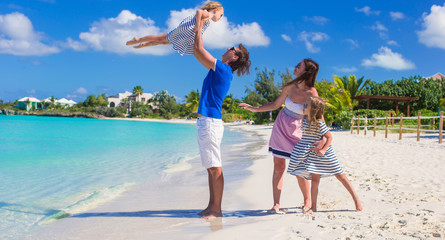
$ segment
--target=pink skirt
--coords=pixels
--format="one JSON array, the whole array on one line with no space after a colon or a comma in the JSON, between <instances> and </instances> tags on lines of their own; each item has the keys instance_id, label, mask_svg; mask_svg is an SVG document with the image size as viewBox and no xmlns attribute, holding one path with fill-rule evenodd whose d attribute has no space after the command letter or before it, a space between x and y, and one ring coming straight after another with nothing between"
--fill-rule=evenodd
<instances>
[{"instance_id":1,"label":"pink skirt","mask_svg":"<svg viewBox=\"0 0 445 240\"><path fill-rule=\"evenodd\" d=\"M302 134L301 128L303 115L296 114L285 108L283 108L279 113L275 121L272 131L271 137L269 143L269 152L272 152L273 156L282 158L289 159L293 149L297 143L301 140Z\"/></svg>"}]
</instances>

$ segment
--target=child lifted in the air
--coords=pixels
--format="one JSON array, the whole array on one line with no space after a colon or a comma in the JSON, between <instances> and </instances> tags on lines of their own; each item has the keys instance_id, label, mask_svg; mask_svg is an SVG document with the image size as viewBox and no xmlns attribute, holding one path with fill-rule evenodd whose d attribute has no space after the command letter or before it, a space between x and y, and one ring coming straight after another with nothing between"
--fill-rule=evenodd
<instances>
[{"instance_id":1,"label":"child lifted in the air","mask_svg":"<svg viewBox=\"0 0 445 240\"><path fill-rule=\"evenodd\" d=\"M197 30L199 25L203 25L202 30L203 34L210 24L210 20L217 22L222 18L224 11L222 4L216 1L208 1L203 8L197 10L195 14L183 19L177 27L168 33L166 33L159 35L148 35L140 38L136 37L126 43L126 45L130 45L139 44L133 47L136 48L141 48L151 46L172 44L174 49L181 55L185 54L194 55L194 43L195 33Z\"/></svg>"}]
</instances>

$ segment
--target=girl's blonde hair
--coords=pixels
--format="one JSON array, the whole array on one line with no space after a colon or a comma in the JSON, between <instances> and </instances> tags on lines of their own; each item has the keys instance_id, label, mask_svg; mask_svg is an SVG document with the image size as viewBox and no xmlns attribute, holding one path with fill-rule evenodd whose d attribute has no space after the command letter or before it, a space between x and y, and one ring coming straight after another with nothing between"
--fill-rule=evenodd
<instances>
[{"instance_id":1,"label":"girl's blonde hair","mask_svg":"<svg viewBox=\"0 0 445 240\"><path fill-rule=\"evenodd\" d=\"M204 10L208 10L207 11L218 8L222 8L222 4L217 1L209 1L207 2L206 2L204 6L200 9Z\"/></svg>"},{"instance_id":2,"label":"girl's blonde hair","mask_svg":"<svg viewBox=\"0 0 445 240\"><path fill-rule=\"evenodd\" d=\"M322 120L325 108L325 101L323 98L317 97L313 96L315 97L310 97L306 103L310 107L310 111L308 115L307 116L308 121L309 129L311 129L312 125L315 125L318 130L319 126L318 121Z\"/></svg>"}]
</instances>

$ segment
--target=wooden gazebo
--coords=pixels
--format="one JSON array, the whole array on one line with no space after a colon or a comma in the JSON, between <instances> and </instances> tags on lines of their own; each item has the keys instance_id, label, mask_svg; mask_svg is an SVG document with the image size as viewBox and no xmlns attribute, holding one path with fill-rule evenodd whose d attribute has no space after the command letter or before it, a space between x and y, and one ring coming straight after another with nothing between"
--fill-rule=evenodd
<instances>
[{"instance_id":1,"label":"wooden gazebo","mask_svg":"<svg viewBox=\"0 0 445 240\"><path fill-rule=\"evenodd\" d=\"M398 103L401 102L406 102L408 103L407 108L407 115L409 118L410 114L410 102L415 101L420 99L417 97L406 97L386 96L381 96L363 95L359 95L361 96L351 97L351 99L356 99L359 103L359 109L361 101L367 101L367 109L369 109L369 104L370 100L377 100L390 101L394 101L396 104L396 112L397 116L399 114L398 107Z\"/></svg>"}]
</instances>

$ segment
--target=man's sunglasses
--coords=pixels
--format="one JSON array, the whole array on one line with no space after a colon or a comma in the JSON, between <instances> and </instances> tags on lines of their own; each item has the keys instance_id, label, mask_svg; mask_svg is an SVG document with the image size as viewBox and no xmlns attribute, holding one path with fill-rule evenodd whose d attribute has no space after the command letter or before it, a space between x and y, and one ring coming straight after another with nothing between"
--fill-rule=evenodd
<instances>
[{"instance_id":1,"label":"man's sunglasses","mask_svg":"<svg viewBox=\"0 0 445 240\"><path fill-rule=\"evenodd\" d=\"M237 52L234 46L229 49L230 50L234 51L237 56L240 57L239 53Z\"/></svg>"}]
</instances>

